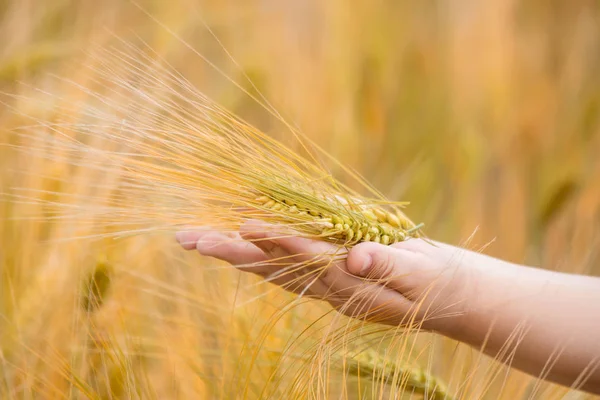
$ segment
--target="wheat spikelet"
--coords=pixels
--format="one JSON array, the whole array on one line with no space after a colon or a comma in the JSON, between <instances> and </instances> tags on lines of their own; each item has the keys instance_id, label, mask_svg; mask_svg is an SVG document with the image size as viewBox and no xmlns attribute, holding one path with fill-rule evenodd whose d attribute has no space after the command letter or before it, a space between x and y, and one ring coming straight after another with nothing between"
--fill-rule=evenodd
<instances>
[{"instance_id":1,"label":"wheat spikelet","mask_svg":"<svg viewBox=\"0 0 600 400\"><path fill-rule=\"evenodd\" d=\"M445 385L437 378L421 368L406 364L400 365L389 360L382 358L376 350L372 349L368 349L360 353L349 356L346 360L346 366L348 374L361 377L370 376L387 384L393 384L403 391L409 393L415 393L423 395L425 399L436 400L452 400L456 398L451 395Z\"/></svg>"}]
</instances>

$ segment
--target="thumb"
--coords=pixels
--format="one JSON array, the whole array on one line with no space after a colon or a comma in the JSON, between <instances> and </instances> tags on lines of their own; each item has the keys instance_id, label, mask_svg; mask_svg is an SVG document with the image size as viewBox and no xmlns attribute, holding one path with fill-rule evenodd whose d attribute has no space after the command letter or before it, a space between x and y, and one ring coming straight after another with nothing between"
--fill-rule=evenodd
<instances>
[{"instance_id":1,"label":"thumb","mask_svg":"<svg viewBox=\"0 0 600 400\"><path fill-rule=\"evenodd\" d=\"M357 244L349 253L347 261L347 267L349 272L354 275L369 279L381 281L380 283L393 289L400 292L413 289L421 283L418 275L419 266L427 262L427 258L423 255L409 250L400 249L371 242Z\"/></svg>"}]
</instances>

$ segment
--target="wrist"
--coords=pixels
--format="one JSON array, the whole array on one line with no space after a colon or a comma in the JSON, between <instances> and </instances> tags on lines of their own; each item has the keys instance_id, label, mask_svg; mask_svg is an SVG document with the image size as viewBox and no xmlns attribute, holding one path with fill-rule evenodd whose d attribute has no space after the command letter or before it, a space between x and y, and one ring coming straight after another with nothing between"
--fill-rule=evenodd
<instances>
[{"instance_id":1,"label":"wrist","mask_svg":"<svg viewBox=\"0 0 600 400\"><path fill-rule=\"evenodd\" d=\"M482 290L485 290L484 280L485 276L484 271L480 268L477 258L485 256L458 248L447 248L446 264L443 274L442 284L446 287L442 290L443 295L436 303L435 309L441 310L432 314L428 324L436 333L461 341L465 341L474 334L473 330L480 326L479 309L479 303L482 297Z\"/></svg>"},{"instance_id":2,"label":"wrist","mask_svg":"<svg viewBox=\"0 0 600 400\"><path fill-rule=\"evenodd\" d=\"M469 256L454 251L453 257L449 259L448 263L440 277L439 284L443 286L439 292L435 287L428 294L432 297L429 315L425 324L426 327L442 335L459 340L470 335L470 331L477 322L477 311L478 293L481 288L481 271L472 264ZM461 253L466 250L460 249Z\"/></svg>"}]
</instances>

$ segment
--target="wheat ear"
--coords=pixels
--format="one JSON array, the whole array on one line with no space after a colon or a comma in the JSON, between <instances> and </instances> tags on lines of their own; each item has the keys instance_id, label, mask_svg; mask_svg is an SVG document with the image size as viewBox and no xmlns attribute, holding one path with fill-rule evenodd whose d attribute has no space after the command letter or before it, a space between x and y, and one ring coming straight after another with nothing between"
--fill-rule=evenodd
<instances>
[{"instance_id":1,"label":"wheat ear","mask_svg":"<svg viewBox=\"0 0 600 400\"><path fill-rule=\"evenodd\" d=\"M358 354L353 354L346 359L346 366L348 374L355 376L371 376L375 379L379 379L387 384L393 384L403 391L421 394L427 399L432 400L455 400L454 396L450 394L446 386L441 380L419 367L408 364L399 364L383 358L376 350L368 349Z\"/></svg>"}]
</instances>

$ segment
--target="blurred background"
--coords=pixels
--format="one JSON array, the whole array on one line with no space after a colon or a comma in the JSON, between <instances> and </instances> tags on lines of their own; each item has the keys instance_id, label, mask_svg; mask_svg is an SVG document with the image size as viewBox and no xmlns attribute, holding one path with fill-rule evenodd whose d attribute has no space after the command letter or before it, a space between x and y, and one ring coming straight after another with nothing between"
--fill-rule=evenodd
<instances>
[{"instance_id":1,"label":"blurred background","mask_svg":"<svg viewBox=\"0 0 600 400\"><path fill-rule=\"evenodd\" d=\"M14 128L29 123L20 112L44 117L45 109L25 109L18 96L36 96L36 87L68 100L74 94L48 77L55 73L84 83L86 71L77 67L88 49L122 40L143 39L202 91L260 129L287 143L291 137L273 117L228 80L227 76L253 94L258 89L287 120L345 164L354 168L391 199L411 201L407 212L413 220L425 223L428 236L457 245L471 238L469 246L510 261L565 271L600 275L600 3L591 0L557 1L528 0L444 1L327 0L172 1L0 0L0 139L0 191L11 194L16 186L52 191L66 190L71 180L95 182L68 165L33 159L9 147L17 141ZM283 313L288 296L209 260L177 250L171 237L151 236L120 240L62 240L72 228L59 222L25 218L36 206L9 196L0 202L0 392L4 398L388 398L391 389L374 385L364 397L341 371L309 356L315 348L323 349L323 328L336 318L321 303L307 302ZM462 388L464 398L585 398L501 367L456 343L423 334L426 357L418 362L448 380L451 388ZM319 371L330 371L328 387L303 367L317 363ZM344 358L328 346L327 360ZM246 299L248 306L233 307Z\"/></svg>"}]
</instances>

